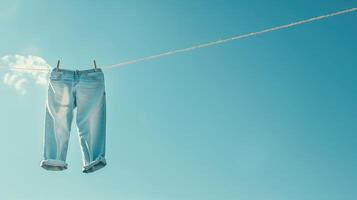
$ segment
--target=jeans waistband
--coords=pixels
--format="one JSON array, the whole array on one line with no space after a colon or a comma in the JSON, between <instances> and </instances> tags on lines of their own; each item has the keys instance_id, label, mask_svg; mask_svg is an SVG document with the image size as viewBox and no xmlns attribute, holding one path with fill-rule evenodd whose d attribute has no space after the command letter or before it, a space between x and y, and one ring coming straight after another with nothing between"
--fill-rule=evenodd
<instances>
[{"instance_id":1,"label":"jeans waistband","mask_svg":"<svg viewBox=\"0 0 357 200\"><path fill-rule=\"evenodd\" d=\"M60 69L55 68L53 69L52 69L51 73L55 73L68 74L77 74L79 75L91 73L101 73L102 71L102 69L100 68L84 70L76 70Z\"/></svg>"}]
</instances>

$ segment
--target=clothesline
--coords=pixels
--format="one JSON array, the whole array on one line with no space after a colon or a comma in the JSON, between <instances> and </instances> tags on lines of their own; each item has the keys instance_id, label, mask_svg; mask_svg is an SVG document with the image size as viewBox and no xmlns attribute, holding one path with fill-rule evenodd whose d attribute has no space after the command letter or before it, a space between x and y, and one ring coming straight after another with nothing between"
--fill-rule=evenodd
<instances>
[{"instance_id":1,"label":"clothesline","mask_svg":"<svg viewBox=\"0 0 357 200\"><path fill-rule=\"evenodd\" d=\"M186 48L178 49L165 52L158 54L140 58L119 63L107 66L101 67L104 70L116 68L137 63L156 59L167 56L190 51L197 49L204 48L211 46L220 44L232 41L255 36L266 33L279 30L284 29L295 26L328 18L352 12L357 11L357 7L348 9L332 13L311 18L291 23L262 30L245 34L240 35L224 39L222 39L206 43L196 45ZM50 69L44 68L9 68L12 70L26 70L35 71L47 71Z\"/></svg>"}]
</instances>

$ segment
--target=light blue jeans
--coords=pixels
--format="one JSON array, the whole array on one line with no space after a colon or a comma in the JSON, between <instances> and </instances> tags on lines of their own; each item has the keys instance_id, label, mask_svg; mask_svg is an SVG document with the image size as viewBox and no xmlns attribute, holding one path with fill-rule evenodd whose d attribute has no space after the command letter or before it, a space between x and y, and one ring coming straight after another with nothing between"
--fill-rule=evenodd
<instances>
[{"instance_id":1,"label":"light blue jeans","mask_svg":"<svg viewBox=\"0 0 357 200\"><path fill-rule=\"evenodd\" d=\"M97 69L76 71L60 69L53 69L50 74L46 107L45 126L45 131L43 141L43 159L40 164L44 169L58 171L67 169L66 159L74 108L77 109L76 121L83 163L82 172L86 173L93 172L106 166L105 152L106 136L106 99L104 79L104 75L101 69Z\"/></svg>"}]
</instances>

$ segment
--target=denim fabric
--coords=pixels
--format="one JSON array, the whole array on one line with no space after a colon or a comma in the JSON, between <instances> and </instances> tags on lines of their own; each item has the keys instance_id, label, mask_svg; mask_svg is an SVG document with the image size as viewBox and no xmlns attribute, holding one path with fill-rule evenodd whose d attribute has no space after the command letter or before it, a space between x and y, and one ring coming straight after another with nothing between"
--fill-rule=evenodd
<instances>
[{"instance_id":1,"label":"denim fabric","mask_svg":"<svg viewBox=\"0 0 357 200\"><path fill-rule=\"evenodd\" d=\"M104 79L104 75L101 69L91 70L76 70L76 71L60 69L53 69L50 75L50 79L48 87L48 93L46 105L45 130L43 141L43 159L40 164L44 169L58 171L67 169L66 159L69 140L74 109L77 108L76 117L76 121L83 164L82 172L86 173L93 172L106 166L105 152L106 136L106 99Z\"/></svg>"}]
</instances>

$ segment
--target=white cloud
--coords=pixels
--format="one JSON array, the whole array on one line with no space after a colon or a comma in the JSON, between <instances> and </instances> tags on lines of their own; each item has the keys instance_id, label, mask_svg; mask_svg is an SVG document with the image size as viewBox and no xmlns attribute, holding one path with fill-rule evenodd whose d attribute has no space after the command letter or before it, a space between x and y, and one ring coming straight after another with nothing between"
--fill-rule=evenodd
<instances>
[{"instance_id":1,"label":"white cloud","mask_svg":"<svg viewBox=\"0 0 357 200\"><path fill-rule=\"evenodd\" d=\"M42 58L37 56L27 55L29 56L17 55L7 55L2 57L0 61L1 63L0 65L6 67L10 70L4 74L3 80L4 84L8 85L8 86L12 87L22 95L26 94L26 89L29 83L33 81L35 84L45 86L43 85L47 85L48 77L48 73L51 66Z\"/></svg>"}]
</instances>

